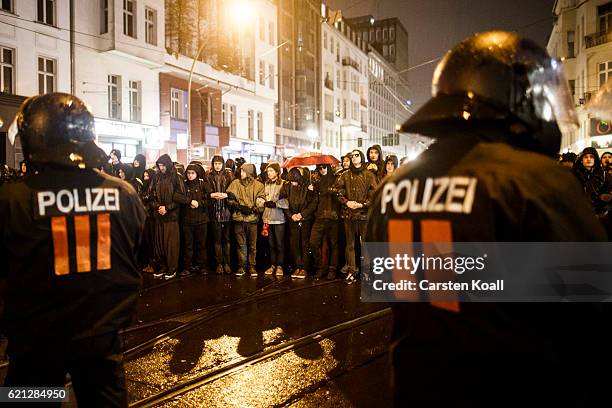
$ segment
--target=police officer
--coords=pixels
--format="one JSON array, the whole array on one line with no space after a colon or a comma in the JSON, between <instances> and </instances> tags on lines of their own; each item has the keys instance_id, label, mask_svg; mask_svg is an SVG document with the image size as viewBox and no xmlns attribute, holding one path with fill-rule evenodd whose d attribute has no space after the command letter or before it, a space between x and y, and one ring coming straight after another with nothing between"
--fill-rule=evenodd
<instances>
[{"instance_id":1,"label":"police officer","mask_svg":"<svg viewBox=\"0 0 612 408\"><path fill-rule=\"evenodd\" d=\"M79 406L127 406L121 339L117 332L130 323L135 311L141 277L137 269L136 257L146 214L134 189L124 181L100 173L96 169L107 161L107 156L95 143L93 115L81 100L68 94L56 93L32 97L23 102L16 119L18 131L26 161L38 173L0 187L0 261L2 277L5 281L3 331L8 338L9 367L4 386L63 386L69 372Z\"/></svg>"},{"instance_id":2,"label":"police officer","mask_svg":"<svg viewBox=\"0 0 612 408\"><path fill-rule=\"evenodd\" d=\"M509 32L488 32L469 37L448 52L436 69L433 81L433 97L403 125L402 131L434 137L438 140L415 162L399 168L377 192L368 222L367 242L415 242L432 240L436 242L508 242L599 241L607 238L584 197L576 180L550 158L559 152L562 133L578 124L561 66L536 44ZM598 306L589 304L467 303L395 303L392 351L396 406L439 406L450 401L457 406L531 405L537 402L577 406L595 398L603 388L598 388L595 361L604 365L604 321ZM396 198L393 194L398 183L409 180L421 186L417 196L430 202L404 203L405 191ZM462 193L448 198L442 182L436 184L437 191L423 195L427 178L461 184Z\"/></svg>"}]
</instances>

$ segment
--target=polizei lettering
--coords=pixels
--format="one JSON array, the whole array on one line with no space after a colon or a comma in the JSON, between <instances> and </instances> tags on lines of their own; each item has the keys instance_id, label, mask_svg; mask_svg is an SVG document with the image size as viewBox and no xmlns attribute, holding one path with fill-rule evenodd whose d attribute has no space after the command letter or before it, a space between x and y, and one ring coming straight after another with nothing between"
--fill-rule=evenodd
<instances>
[{"instance_id":1,"label":"polizei lettering","mask_svg":"<svg viewBox=\"0 0 612 408\"><path fill-rule=\"evenodd\" d=\"M381 214L385 214L389 205L392 205L393 211L398 214L407 213L441 213L439 212L470 214L472 210L477 184L477 179L473 177L456 176L452 177L428 178L423 181L418 179L410 180L403 180L397 183L387 182L383 188L381 202Z\"/></svg>"},{"instance_id":2,"label":"polizei lettering","mask_svg":"<svg viewBox=\"0 0 612 408\"><path fill-rule=\"evenodd\" d=\"M83 189L64 189L57 191L47 191L37 192L38 215L42 217L50 215L77 213L102 212L115 212L120 210L119 190L115 188L87 188Z\"/></svg>"}]
</instances>

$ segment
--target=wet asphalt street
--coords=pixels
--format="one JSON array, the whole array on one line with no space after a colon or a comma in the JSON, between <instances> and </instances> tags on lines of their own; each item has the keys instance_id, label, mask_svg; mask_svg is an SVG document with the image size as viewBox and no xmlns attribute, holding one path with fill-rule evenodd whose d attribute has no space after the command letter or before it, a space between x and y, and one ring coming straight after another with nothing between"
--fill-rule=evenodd
<instances>
[{"instance_id":1,"label":"wet asphalt street","mask_svg":"<svg viewBox=\"0 0 612 408\"><path fill-rule=\"evenodd\" d=\"M146 275L135 325L124 332L126 351L126 378L131 406L212 407L307 407L311 406L338 407L390 407L388 347L392 319L386 305L361 303L358 285L347 285L341 281L319 281L269 277L261 275L257 278L213 275L203 276L196 275L163 282Z\"/></svg>"},{"instance_id":2,"label":"wet asphalt street","mask_svg":"<svg viewBox=\"0 0 612 408\"><path fill-rule=\"evenodd\" d=\"M349 285L340 280L330 281L298 280L287 277L279 278L261 275L257 278L222 275L194 275L166 281L154 279L146 274L134 325L124 331L126 379L130 406L211 407L385 407L392 406L389 385L390 367L387 354L391 327L391 316L386 304L361 303L359 284ZM7 367L0 367L0 378L4 377ZM75 407L75 403L63 403L62 407Z\"/></svg>"}]
</instances>

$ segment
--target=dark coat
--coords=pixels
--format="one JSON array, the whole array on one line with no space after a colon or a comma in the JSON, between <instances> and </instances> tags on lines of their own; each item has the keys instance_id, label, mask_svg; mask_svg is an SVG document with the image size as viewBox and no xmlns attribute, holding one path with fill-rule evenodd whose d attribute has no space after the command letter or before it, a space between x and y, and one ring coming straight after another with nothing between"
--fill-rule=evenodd
<instances>
[{"instance_id":1,"label":"dark coat","mask_svg":"<svg viewBox=\"0 0 612 408\"><path fill-rule=\"evenodd\" d=\"M366 220L368 209L370 205L371 199L377 186L376 176L372 172L367 170L365 163L359 168L355 168L351 162L351 168L340 176L335 187L338 189L338 200L343 206L346 218L358 220ZM355 201L363 205L363 208L353 210L345 206L348 201ZM363 153L360 152L362 156L362 163L363 163Z\"/></svg>"},{"instance_id":2,"label":"dark coat","mask_svg":"<svg viewBox=\"0 0 612 408\"><path fill-rule=\"evenodd\" d=\"M296 222L291 219L291 216L300 213L302 216L302 221L310 220L314 218L314 213L317 207L317 195L309 189L309 180L304 177L303 169L294 168L289 171L288 181L283 187L280 194L281 199L286 198L288 201L288 208L284 212L288 222ZM298 182L297 186L292 185L292 181Z\"/></svg>"},{"instance_id":3,"label":"dark coat","mask_svg":"<svg viewBox=\"0 0 612 408\"><path fill-rule=\"evenodd\" d=\"M227 169L217 172L213 168L206 177L211 193L219 192L220 193L226 193L229 186L233 180L233 174L231 170ZM231 210L227 199L220 200L212 199L212 202L210 206L210 216L212 221L217 222L227 222L231 220Z\"/></svg>"},{"instance_id":4,"label":"dark coat","mask_svg":"<svg viewBox=\"0 0 612 408\"><path fill-rule=\"evenodd\" d=\"M156 212L156 218L163 222L177 222L179 219L179 212L180 204L184 202L185 198L185 186L182 178L177 172L171 159L166 153L157 160L156 164L159 168L160 163L164 164L167 172L163 173L159 172L159 179L155 187L155 196L156 200L155 207L166 206L167 214L163 216Z\"/></svg>"}]
</instances>

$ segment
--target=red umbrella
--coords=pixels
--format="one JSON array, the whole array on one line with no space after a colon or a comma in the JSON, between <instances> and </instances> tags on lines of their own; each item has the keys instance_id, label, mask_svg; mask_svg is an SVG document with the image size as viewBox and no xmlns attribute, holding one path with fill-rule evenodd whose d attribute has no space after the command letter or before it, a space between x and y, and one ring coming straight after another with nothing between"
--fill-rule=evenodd
<instances>
[{"instance_id":1,"label":"red umbrella","mask_svg":"<svg viewBox=\"0 0 612 408\"><path fill-rule=\"evenodd\" d=\"M332 155L323 154L318 152L307 152L291 158L286 161L283 165L283 167L287 168L307 166L323 164L335 165L341 162Z\"/></svg>"}]
</instances>

